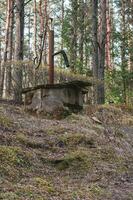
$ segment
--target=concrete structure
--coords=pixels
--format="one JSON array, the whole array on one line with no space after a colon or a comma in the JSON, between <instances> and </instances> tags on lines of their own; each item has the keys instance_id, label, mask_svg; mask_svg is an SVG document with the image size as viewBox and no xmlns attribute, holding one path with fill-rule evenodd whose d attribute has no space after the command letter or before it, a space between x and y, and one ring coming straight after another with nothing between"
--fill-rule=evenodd
<instances>
[{"instance_id":1,"label":"concrete structure","mask_svg":"<svg viewBox=\"0 0 133 200\"><path fill-rule=\"evenodd\" d=\"M83 103L84 95L87 91L87 87L93 85L89 82L79 81L71 81L71 82L55 84L39 85L38 86L29 88L23 89L23 94L25 94L25 104L26 108L34 111L50 113L54 112L55 110L62 109L66 107L71 110L79 110L83 108Z\"/></svg>"}]
</instances>

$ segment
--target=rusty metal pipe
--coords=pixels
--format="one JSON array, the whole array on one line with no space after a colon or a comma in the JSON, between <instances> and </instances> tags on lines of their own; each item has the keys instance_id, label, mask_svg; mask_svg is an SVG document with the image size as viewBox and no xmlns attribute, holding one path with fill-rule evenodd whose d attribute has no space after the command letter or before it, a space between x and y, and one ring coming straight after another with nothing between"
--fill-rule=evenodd
<instances>
[{"instance_id":1,"label":"rusty metal pipe","mask_svg":"<svg viewBox=\"0 0 133 200\"><path fill-rule=\"evenodd\" d=\"M53 57L54 53L54 30L49 30L49 84L54 84L54 55Z\"/></svg>"}]
</instances>

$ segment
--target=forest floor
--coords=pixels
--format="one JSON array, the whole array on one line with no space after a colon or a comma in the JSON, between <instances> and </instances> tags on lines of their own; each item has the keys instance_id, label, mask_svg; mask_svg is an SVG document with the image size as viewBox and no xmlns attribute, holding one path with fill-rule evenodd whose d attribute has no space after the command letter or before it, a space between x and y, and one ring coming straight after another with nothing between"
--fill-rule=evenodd
<instances>
[{"instance_id":1,"label":"forest floor","mask_svg":"<svg viewBox=\"0 0 133 200\"><path fill-rule=\"evenodd\" d=\"M133 200L133 116L130 109L128 112L125 108L113 106L104 106L94 107L90 106L86 107L84 113L78 114L79 115L73 114L62 120L56 120L42 119L41 117L33 116L25 112L23 106L16 106L6 103L0 103L0 199L5 200Z\"/></svg>"}]
</instances>

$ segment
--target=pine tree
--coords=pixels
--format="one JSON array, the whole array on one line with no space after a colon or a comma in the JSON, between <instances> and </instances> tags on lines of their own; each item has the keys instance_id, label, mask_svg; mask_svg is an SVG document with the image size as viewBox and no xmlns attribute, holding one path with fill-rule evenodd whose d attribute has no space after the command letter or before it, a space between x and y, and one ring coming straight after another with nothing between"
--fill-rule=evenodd
<instances>
[{"instance_id":1,"label":"pine tree","mask_svg":"<svg viewBox=\"0 0 133 200\"><path fill-rule=\"evenodd\" d=\"M15 53L14 57L15 61L19 61L17 65L15 65L14 74L14 99L16 103L21 103L22 101L22 69L22 62L20 61L23 61L23 55L24 37L24 0L16 0L16 30L15 47Z\"/></svg>"}]
</instances>

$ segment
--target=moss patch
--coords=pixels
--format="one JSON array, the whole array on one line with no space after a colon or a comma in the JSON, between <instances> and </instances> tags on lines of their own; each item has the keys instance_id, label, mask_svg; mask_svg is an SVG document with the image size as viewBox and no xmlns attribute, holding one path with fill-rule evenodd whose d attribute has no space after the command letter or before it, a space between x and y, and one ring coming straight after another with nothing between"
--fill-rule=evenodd
<instances>
[{"instance_id":1,"label":"moss patch","mask_svg":"<svg viewBox=\"0 0 133 200\"><path fill-rule=\"evenodd\" d=\"M12 126L13 123L10 118L9 118L5 116L0 114L0 126L5 127L3 128L8 128Z\"/></svg>"},{"instance_id":2,"label":"moss patch","mask_svg":"<svg viewBox=\"0 0 133 200\"><path fill-rule=\"evenodd\" d=\"M55 194L55 190L54 187L46 178L42 177L33 177L35 178L25 179L25 183L20 183L12 185L11 191L6 191L6 188L4 192L2 191L0 194L0 199L8 200L11 199L11 200L28 199L41 200L48 199L44 197L49 195L52 196Z\"/></svg>"},{"instance_id":3,"label":"moss patch","mask_svg":"<svg viewBox=\"0 0 133 200\"><path fill-rule=\"evenodd\" d=\"M102 196L105 196L103 197L107 196L107 193L104 188L103 188L96 184L92 184L90 188L90 191L89 191L92 197L96 199L101 199Z\"/></svg>"},{"instance_id":4,"label":"moss patch","mask_svg":"<svg viewBox=\"0 0 133 200\"><path fill-rule=\"evenodd\" d=\"M64 135L60 137L58 142L56 143L59 144L63 144L64 146L71 147L75 148L75 146L80 145L91 147L95 147L95 142L93 138L91 137L89 137L84 134L77 133L77 134L72 133L70 134Z\"/></svg>"},{"instance_id":5,"label":"moss patch","mask_svg":"<svg viewBox=\"0 0 133 200\"><path fill-rule=\"evenodd\" d=\"M40 189L40 190L45 191L49 193L51 193L55 192L55 190L53 186L50 182L45 179L40 177L37 177L33 179L34 185Z\"/></svg>"},{"instance_id":6,"label":"moss patch","mask_svg":"<svg viewBox=\"0 0 133 200\"><path fill-rule=\"evenodd\" d=\"M29 168L30 166L30 162L31 154L28 152L23 151L20 147L1 146L0 147L0 176L2 177L6 176L10 178L14 178L20 175L19 171L20 173L21 168Z\"/></svg>"},{"instance_id":7,"label":"moss patch","mask_svg":"<svg viewBox=\"0 0 133 200\"><path fill-rule=\"evenodd\" d=\"M34 139L30 139L23 134L24 133L20 133L16 135L16 139L21 143L25 145L26 147L35 148L45 148L45 145L41 142L37 141Z\"/></svg>"},{"instance_id":8,"label":"moss patch","mask_svg":"<svg viewBox=\"0 0 133 200\"><path fill-rule=\"evenodd\" d=\"M64 170L70 168L68 169L77 170L79 174L79 172L88 170L91 166L92 168L93 163L88 157L87 153L83 151L74 151L76 152L71 152L65 155L62 158L50 161L60 170Z\"/></svg>"}]
</instances>

